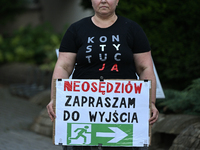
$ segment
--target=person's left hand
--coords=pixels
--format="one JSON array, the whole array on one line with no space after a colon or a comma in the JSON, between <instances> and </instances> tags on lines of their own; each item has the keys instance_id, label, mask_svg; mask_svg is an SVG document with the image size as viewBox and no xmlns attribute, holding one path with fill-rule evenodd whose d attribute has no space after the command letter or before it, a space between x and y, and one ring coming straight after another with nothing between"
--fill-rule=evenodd
<instances>
[{"instance_id":1,"label":"person's left hand","mask_svg":"<svg viewBox=\"0 0 200 150\"><path fill-rule=\"evenodd\" d=\"M156 107L154 103L151 104L152 106L151 110L152 112L151 111L152 115L150 119L149 120L149 124L152 125L157 121L159 114L159 112Z\"/></svg>"}]
</instances>

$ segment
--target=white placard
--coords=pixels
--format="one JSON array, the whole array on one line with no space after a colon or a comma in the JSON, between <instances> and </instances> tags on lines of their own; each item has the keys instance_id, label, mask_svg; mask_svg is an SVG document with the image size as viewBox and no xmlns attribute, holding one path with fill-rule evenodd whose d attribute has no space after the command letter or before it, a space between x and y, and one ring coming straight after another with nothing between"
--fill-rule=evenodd
<instances>
[{"instance_id":1,"label":"white placard","mask_svg":"<svg viewBox=\"0 0 200 150\"><path fill-rule=\"evenodd\" d=\"M150 111L149 107L150 95L151 81L135 80L106 80L102 81L96 80L86 80L58 79L56 82L56 113L55 126L54 141L55 145L79 145L92 146L100 144L103 146L121 146L130 147L134 146L139 147L149 145L149 123Z\"/></svg>"}]
</instances>

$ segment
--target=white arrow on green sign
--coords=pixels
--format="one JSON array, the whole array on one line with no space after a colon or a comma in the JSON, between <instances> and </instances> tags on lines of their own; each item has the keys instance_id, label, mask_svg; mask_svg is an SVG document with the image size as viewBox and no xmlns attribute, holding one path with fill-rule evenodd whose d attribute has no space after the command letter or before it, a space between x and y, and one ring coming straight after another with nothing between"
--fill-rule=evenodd
<instances>
[{"instance_id":1,"label":"white arrow on green sign","mask_svg":"<svg viewBox=\"0 0 200 150\"><path fill-rule=\"evenodd\" d=\"M118 142L127 136L129 135L127 134L121 130L117 127L107 127L113 131L114 132L98 132L96 133L96 137L112 137L114 138L106 143L117 143ZM119 135L121 136L116 136Z\"/></svg>"}]
</instances>

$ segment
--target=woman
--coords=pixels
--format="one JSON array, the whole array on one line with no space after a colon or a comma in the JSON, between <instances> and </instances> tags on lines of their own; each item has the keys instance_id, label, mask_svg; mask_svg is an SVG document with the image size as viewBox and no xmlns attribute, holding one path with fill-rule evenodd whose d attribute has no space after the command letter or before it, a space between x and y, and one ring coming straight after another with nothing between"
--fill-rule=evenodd
<instances>
[{"instance_id":1,"label":"woman","mask_svg":"<svg viewBox=\"0 0 200 150\"><path fill-rule=\"evenodd\" d=\"M156 81L153 69L150 47L145 34L140 26L135 22L123 17L116 15L115 10L119 0L91 0L93 8L95 13L94 16L85 18L71 25L63 38L59 51L59 57L56 64L52 78L55 79L61 78L68 79L75 65L75 71L73 74L73 79L99 79L101 75L106 79L136 79L135 73L138 74L140 79L147 79L152 80L152 91L151 95L152 101L152 117L148 120L151 125L158 119L158 111L155 106L156 94ZM56 116L53 110L53 98L47 106L48 113L52 121L53 121ZM67 147L63 148L67 150ZM95 147L91 147L93 150Z\"/></svg>"}]
</instances>

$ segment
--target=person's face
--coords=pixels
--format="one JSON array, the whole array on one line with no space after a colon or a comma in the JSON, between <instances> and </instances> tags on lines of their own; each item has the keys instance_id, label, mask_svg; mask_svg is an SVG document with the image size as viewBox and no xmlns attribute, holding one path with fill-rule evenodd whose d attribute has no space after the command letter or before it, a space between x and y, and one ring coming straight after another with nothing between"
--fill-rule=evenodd
<instances>
[{"instance_id":1,"label":"person's face","mask_svg":"<svg viewBox=\"0 0 200 150\"><path fill-rule=\"evenodd\" d=\"M105 15L107 14L114 13L117 5L118 5L119 0L91 0L93 8L95 12L95 13L99 13L103 15L105 14Z\"/></svg>"}]
</instances>

